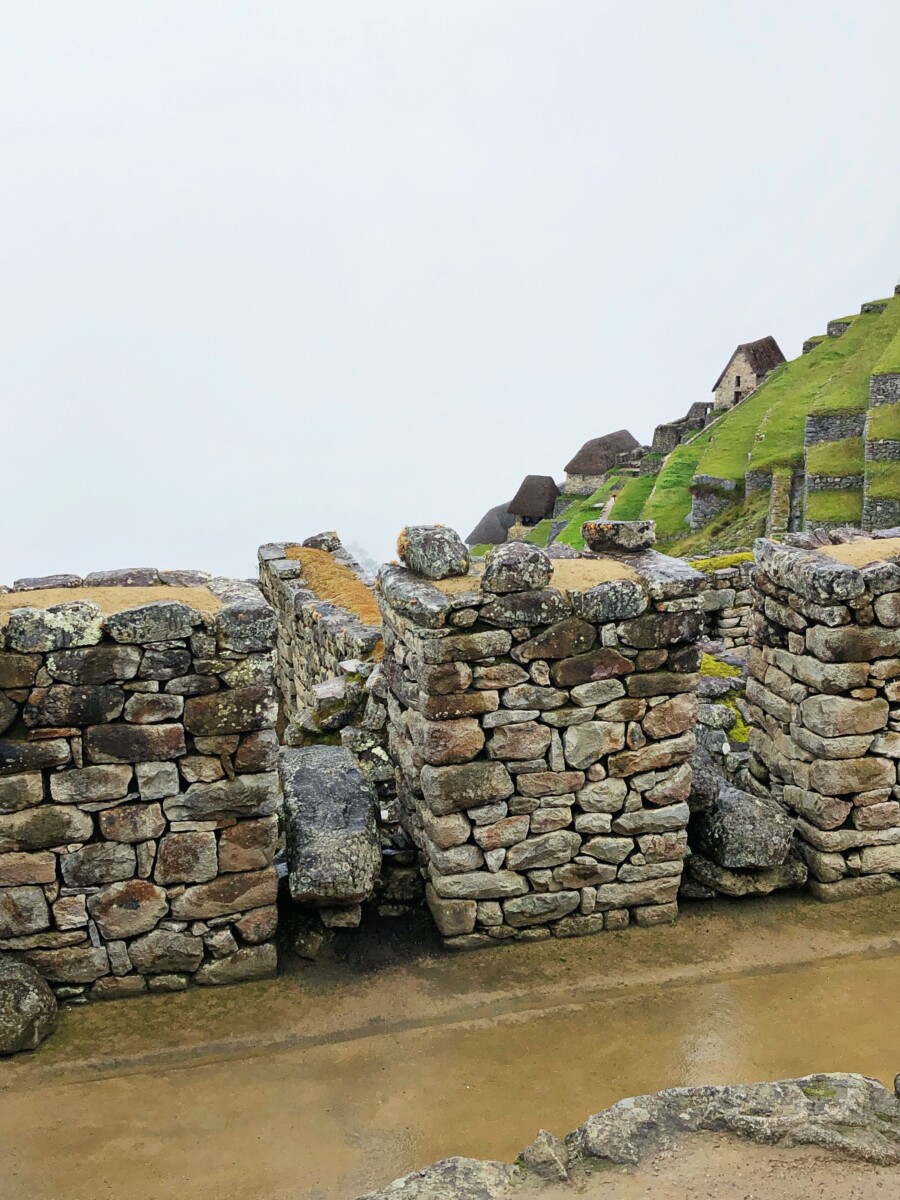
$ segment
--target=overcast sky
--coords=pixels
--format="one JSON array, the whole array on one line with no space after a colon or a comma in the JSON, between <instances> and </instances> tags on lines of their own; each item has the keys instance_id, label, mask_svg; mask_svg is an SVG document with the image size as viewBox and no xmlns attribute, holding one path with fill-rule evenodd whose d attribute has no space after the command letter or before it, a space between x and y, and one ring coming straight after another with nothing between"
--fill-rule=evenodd
<instances>
[{"instance_id":1,"label":"overcast sky","mask_svg":"<svg viewBox=\"0 0 900 1200\"><path fill-rule=\"evenodd\" d=\"M0 583L26 574L132 565L199 567L241 576L255 572L255 546L331 528L381 561L404 523L444 521L466 535L487 507L510 499L525 472L556 476L585 439L627 425L642 442L708 392L736 343L773 333L789 358L830 319L891 291L900 274L900 91L896 88L900 5L888 0L417 0L65 1L0 1L0 389Z\"/></svg>"}]
</instances>

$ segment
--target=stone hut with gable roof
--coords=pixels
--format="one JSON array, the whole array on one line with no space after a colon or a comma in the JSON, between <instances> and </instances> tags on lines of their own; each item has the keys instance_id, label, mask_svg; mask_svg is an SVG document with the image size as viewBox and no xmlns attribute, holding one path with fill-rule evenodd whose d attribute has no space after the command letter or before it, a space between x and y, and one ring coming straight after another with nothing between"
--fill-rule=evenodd
<instances>
[{"instance_id":1,"label":"stone hut with gable roof","mask_svg":"<svg viewBox=\"0 0 900 1200\"><path fill-rule=\"evenodd\" d=\"M728 409L754 391L773 370L786 361L784 356L774 337L768 336L753 342L738 345L713 387L715 412Z\"/></svg>"},{"instance_id":2,"label":"stone hut with gable roof","mask_svg":"<svg viewBox=\"0 0 900 1200\"><path fill-rule=\"evenodd\" d=\"M587 441L566 466L566 476L565 493L572 495L590 495L602 484L604 474L617 463L620 455L641 449L640 444L629 431L624 429Z\"/></svg>"}]
</instances>

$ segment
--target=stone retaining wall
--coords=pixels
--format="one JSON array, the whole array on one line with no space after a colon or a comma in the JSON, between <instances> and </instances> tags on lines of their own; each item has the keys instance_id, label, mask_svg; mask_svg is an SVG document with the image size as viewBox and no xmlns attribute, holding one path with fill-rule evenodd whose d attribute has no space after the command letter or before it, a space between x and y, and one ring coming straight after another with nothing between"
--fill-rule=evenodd
<instances>
[{"instance_id":1,"label":"stone retaining wall","mask_svg":"<svg viewBox=\"0 0 900 1200\"><path fill-rule=\"evenodd\" d=\"M753 593L752 644L747 697L757 727L750 732L754 773L798 818L798 849L809 867L809 888L819 899L830 900L880 892L900 885L900 792L897 785L900 754L900 563L876 560L897 554L898 543L864 539L857 543L876 561L861 569L838 562L821 552L785 547L763 539L757 542Z\"/></svg>"},{"instance_id":2,"label":"stone retaining wall","mask_svg":"<svg viewBox=\"0 0 900 1200\"><path fill-rule=\"evenodd\" d=\"M838 413L807 416L805 428L805 447L821 443L843 440L847 438L863 436L866 419L866 411L858 413Z\"/></svg>"},{"instance_id":3,"label":"stone retaining wall","mask_svg":"<svg viewBox=\"0 0 900 1200\"><path fill-rule=\"evenodd\" d=\"M870 377L869 396L869 406L873 407L885 404L900 403L900 374L875 374Z\"/></svg>"},{"instance_id":4,"label":"stone retaining wall","mask_svg":"<svg viewBox=\"0 0 900 1200\"><path fill-rule=\"evenodd\" d=\"M131 605L117 597L119 610L106 615L74 576L20 582L21 601L0 624L0 951L28 960L48 979L63 999L104 998L258 978L275 972L277 794L274 667L275 618L255 585L192 573L133 571L90 575L85 583L127 594L127 585L153 588L154 601ZM182 599L165 599L165 585L208 587L222 607ZM72 600L46 608L29 606L33 589L71 587Z\"/></svg>"},{"instance_id":5,"label":"stone retaining wall","mask_svg":"<svg viewBox=\"0 0 900 1200\"><path fill-rule=\"evenodd\" d=\"M691 482L691 509L688 520L692 532L696 532L711 521L735 502L737 484L732 480L706 475L695 475Z\"/></svg>"},{"instance_id":6,"label":"stone retaining wall","mask_svg":"<svg viewBox=\"0 0 900 1200\"><path fill-rule=\"evenodd\" d=\"M721 640L727 649L745 645L749 642L752 561L716 568L714 559L703 560L703 565L690 564L703 573L706 581L701 593L706 636L714 640ZM736 552L719 556L725 561Z\"/></svg>"},{"instance_id":7,"label":"stone retaining wall","mask_svg":"<svg viewBox=\"0 0 900 1200\"><path fill-rule=\"evenodd\" d=\"M500 940L572 936L673 920L686 845L699 659L701 576L682 562L649 550L615 555L626 576L573 588L554 587L551 561L535 547L508 544L492 551L483 577L472 574L450 594L408 568L386 565L379 574L378 593L383 612L391 753L398 766L398 788L403 824L419 849L431 911L449 948L488 946ZM525 571L506 570L502 593L495 572L509 554L526 558ZM555 564L560 578L569 562Z\"/></svg>"}]
</instances>

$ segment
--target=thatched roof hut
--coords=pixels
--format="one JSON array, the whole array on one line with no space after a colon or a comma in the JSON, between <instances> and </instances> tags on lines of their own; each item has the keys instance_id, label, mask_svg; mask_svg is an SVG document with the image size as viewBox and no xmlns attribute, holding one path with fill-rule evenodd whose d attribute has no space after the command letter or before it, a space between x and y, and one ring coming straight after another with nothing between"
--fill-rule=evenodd
<instances>
[{"instance_id":1,"label":"thatched roof hut","mask_svg":"<svg viewBox=\"0 0 900 1200\"><path fill-rule=\"evenodd\" d=\"M488 510L466 539L467 545L472 546L487 544L496 545L507 541L507 532L515 522L515 517L509 510L508 504L500 504Z\"/></svg>"},{"instance_id":2,"label":"thatched roof hut","mask_svg":"<svg viewBox=\"0 0 900 1200\"><path fill-rule=\"evenodd\" d=\"M508 507L508 511L515 516L536 522L552 515L555 503L560 494L559 489L551 476L541 475L527 475Z\"/></svg>"},{"instance_id":3,"label":"thatched roof hut","mask_svg":"<svg viewBox=\"0 0 900 1200\"><path fill-rule=\"evenodd\" d=\"M639 448L640 444L629 431L623 429L604 436L587 441L565 468L567 474L594 476L603 474L614 465L618 454Z\"/></svg>"}]
</instances>

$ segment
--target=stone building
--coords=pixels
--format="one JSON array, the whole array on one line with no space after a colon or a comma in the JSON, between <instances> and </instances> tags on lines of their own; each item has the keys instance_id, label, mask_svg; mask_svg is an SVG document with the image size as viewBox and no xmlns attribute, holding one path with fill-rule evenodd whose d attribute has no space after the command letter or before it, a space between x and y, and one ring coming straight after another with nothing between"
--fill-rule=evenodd
<instances>
[{"instance_id":1,"label":"stone building","mask_svg":"<svg viewBox=\"0 0 900 1200\"><path fill-rule=\"evenodd\" d=\"M640 450L640 444L629 431L622 429L607 435L587 441L565 468L566 474L565 493L572 495L591 495L601 484L605 473L619 461L619 455Z\"/></svg>"},{"instance_id":2,"label":"stone building","mask_svg":"<svg viewBox=\"0 0 900 1200\"><path fill-rule=\"evenodd\" d=\"M524 479L517 493L509 505L508 511L516 520L507 536L516 536L519 530L524 534L528 528L553 515L555 503L561 494L552 476L528 475Z\"/></svg>"},{"instance_id":3,"label":"stone building","mask_svg":"<svg viewBox=\"0 0 900 1200\"><path fill-rule=\"evenodd\" d=\"M738 345L713 387L715 411L726 410L755 390L775 368L786 361L780 347L771 335L753 342Z\"/></svg>"}]
</instances>

